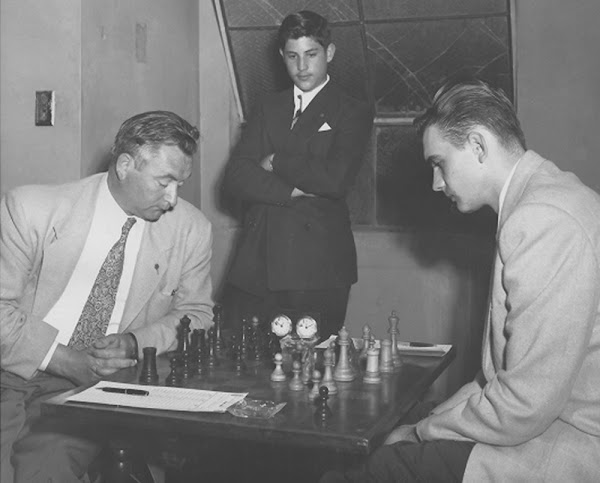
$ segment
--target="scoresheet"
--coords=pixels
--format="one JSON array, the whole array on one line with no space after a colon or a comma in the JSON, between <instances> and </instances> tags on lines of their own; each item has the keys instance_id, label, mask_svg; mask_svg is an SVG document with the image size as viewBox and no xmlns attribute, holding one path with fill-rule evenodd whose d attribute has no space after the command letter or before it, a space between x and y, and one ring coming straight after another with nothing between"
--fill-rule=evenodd
<instances>
[{"instance_id":1,"label":"scoresheet","mask_svg":"<svg viewBox=\"0 0 600 483\"><path fill-rule=\"evenodd\" d=\"M210 412L223 413L232 405L238 403L246 397L247 393L233 393L186 388L140 385L105 381L101 381L95 385L66 399L70 402L77 402L103 404L114 406L193 412ZM115 391L129 391L127 392L117 392Z\"/></svg>"}]
</instances>

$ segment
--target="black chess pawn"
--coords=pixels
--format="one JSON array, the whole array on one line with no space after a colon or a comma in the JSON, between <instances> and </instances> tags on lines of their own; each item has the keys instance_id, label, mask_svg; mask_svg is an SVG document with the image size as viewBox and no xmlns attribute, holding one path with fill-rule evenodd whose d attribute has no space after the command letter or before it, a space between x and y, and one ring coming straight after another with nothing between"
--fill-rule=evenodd
<instances>
[{"instance_id":1,"label":"black chess pawn","mask_svg":"<svg viewBox=\"0 0 600 483\"><path fill-rule=\"evenodd\" d=\"M158 382L158 376L156 362L156 355L157 351L156 347L143 347L143 366L139 377L139 381L141 384L156 385Z\"/></svg>"},{"instance_id":2,"label":"black chess pawn","mask_svg":"<svg viewBox=\"0 0 600 483\"><path fill-rule=\"evenodd\" d=\"M170 360L170 372L165 381L165 386L180 386L179 378L178 369L179 362L177 356L173 356Z\"/></svg>"},{"instance_id":3,"label":"black chess pawn","mask_svg":"<svg viewBox=\"0 0 600 483\"><path fill-rule=\"evenodd\" d=\"M204 366L206 355L206 346L205 329L195 329L194 332L197 333L198 343L197 342L196 361L196 374L201 376L204 372Z\"/></svg>"},{"instance_id":4,"label":"black chess pawn","mask_svg":"<svg viewBox=\"0 0 600 483\"><path fill-rule=\"evenodd\" d=\"M215 304L213 308L213 320L214 324L213 327L215 331L215 355L220 358L224 346L222 336L222 321L223 307L219 304Z\"/></svg>"},{"instance_id":5,"label":"black chess pawn","mask_svg":"<svg viewBox=\"0 0 600 483\"><path fill-rule=\"evenodd\" d=\"M206 366L210 369L214 368L218 365L218 361L216 351L216 333L213 327L208 330L208 350Z\"/></svg>"},{"instance_id":6,"label":"black chess pawn","mask_svg":"<svg viewBox=\"0 0 600 483\"><path fill-rule=\"evenodd\" d=\"M181 381L180 381L182 386L187 386L189 382L191 377L190 362L190 355L184 352L182 356Z\"/></svg>"},{"instance_id":7,"label":"black chess pawn","mask_svg":"<svg viewBox=\"0 0 600 483\"><path fill-rule=\"evenodd\" d=\"M314 414L314 418L315 422L318 426L323 427L327 425L330 420L332 416L332 412L327 403L329 396L329 389L325 386L321 386L319 389L319 396L315 399L316 409Z\"/></svg>"}]
</instances>

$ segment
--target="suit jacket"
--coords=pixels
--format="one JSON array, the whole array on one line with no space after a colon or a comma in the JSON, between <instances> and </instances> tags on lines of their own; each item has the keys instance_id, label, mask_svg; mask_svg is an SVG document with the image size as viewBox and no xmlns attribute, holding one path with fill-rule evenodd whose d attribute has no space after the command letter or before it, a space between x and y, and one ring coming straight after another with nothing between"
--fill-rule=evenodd
<instances>
[{"instance_id":1,"label":"suit jacket","mask_svg":"<svg viewBox=\"0 0 600 483\"><path fill-rule=\"evenodd\" d=\"M57 330L42 320L61 295L69 280L84 246L91 223L100 182L106 182L104 175L100 174L60 186L24 186L7 193L0 205L1 226L0 241L0 354L1 368L27 379L33 376L55 339ZM212 237L210 224L202 213L184 200L180 200L175 208L156 221L146 224L119 330L131 332L136 336L141 354L143 347L155 346L160 354L176 345L176 328L182 315L189 314L194 326L208 328L212 323L212 293L210 267Z\"/></svg>"},{"instance_id":2,"label":"suit jacket","mask_svg":"<svg viewBox=\"0 0 600 483\"><path fill-rule=\"evenodd\" d=\"M497 252L493 274L489 315L484 332L481 374L417 425L417 432L423 440L446 439L477 441L467 464L464 481L532 482L541 481L572 482L600 482L600 196L580 182L575 175L561 171L552 163L528 150L518 165L508 189L501 215L497 237Z\"/></svg>"},{"instance_id":3,"label":"suit jacket","mask_svg":"<svg viewBox=\"0 0 600 483\"><path fill-rule=\"evenodd\" d=\"M317 95L301 115L294 127L290 130L294 107L292 89L268 96L260 105L249 121L226 169L224 187L229 195L245 202L246 210L242 231L228 277L230 282L250 292L261 294L267 289L279 290L327 289L348 286L357 281L356 252L345 196L355 179L372 129L373 113L369 105L347 96L331 80ZM260 168L261 159L274 152L272 173ZM290 198L294 187L316 196Z\"/></svg>"}]
</instances>

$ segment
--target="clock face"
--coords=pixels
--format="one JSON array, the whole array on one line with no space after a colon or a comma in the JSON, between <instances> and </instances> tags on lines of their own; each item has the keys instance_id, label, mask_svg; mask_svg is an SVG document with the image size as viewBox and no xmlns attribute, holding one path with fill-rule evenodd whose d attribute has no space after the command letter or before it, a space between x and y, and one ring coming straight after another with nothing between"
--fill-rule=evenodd
<instances>
[{"instance_id":1,"label":"clock face","mask_svg":"<svg viewBox=\"0 0 600 483\"><path fill-rule=\"evenodd\" d=\"M271 329L273 333L279 337L283 337L291 332L292 327L292 323L290 318L285 315L281 314L276 316L271 323Z\"/></svg>"},{"instance_id":2,"label":"clock face","mask_svg":"<svg viewBox=\"0 0 600 483\"><path fill-rule=\"evenodd\" d=\"M309 316L304 316L299 319L296 325L296 332L300 338L307 339L314 337L317 333L317 323L315 319Z\"/></svg>"}]
</instances>

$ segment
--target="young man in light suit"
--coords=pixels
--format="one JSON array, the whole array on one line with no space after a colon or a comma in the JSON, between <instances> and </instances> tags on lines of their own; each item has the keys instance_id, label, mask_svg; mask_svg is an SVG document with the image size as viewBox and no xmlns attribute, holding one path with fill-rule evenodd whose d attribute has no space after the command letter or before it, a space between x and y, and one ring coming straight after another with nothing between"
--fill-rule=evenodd
<instances>
[{"instance_id":1,"label":"young man in light suit","mask_svg":"<svg viewBox=\"0 0 600 483\"><path fill-rule=\"evenodd\" d=\"M239 323L242 316L268 315L278 308L320 312L322 316L321 335L326 336L338 331L344 322L350 286L357 281L356 252L345 196L355 180L372 129L373 115L370 106L345 94L326 73L335 53L327 20L312 11L302 11L285 17L278 31L279 51L295 87L266 97L253 112L227 167L224 180L225 192L246 204L243 228L228 276L231 299L225 306L231 310L234 325Z\"/></svg>"},{"instance_id":2,"label":"young man in light suit","mask_svg":"<svg viewBox=\"0 0 600 483\"><path fill-rule=\"evenodd\" d=\"M99 449L91 434L81 435L76 428L65 427L65 422L40 417L40 401L79 385L88 384L134 364L145 346L156 346L158 354L176 346L176 327L180 318L187 314L196 328L208 328L212 323L210 265L212 237L210 223L199 210L178 197L178 188L190 175L199 131L173 112L155 111L136 115L122 124L114 142L110 171L60 186L23 186L7 193L1 203L0 264L1 458L1 482L78 482Z\"/></svg>"},{"instance_id":3,"label":"young man in light suit","mask_svg":"<svg viewBox=\"0 0 600 483\"><path fill-rule=\"evenodd\" d=\"M390 434L384 446L374 453L364 469L344 475L328 475L323 481L354 481L579 482L600 482L600 196L569 173L525 147L525 140L513 107L503 93L477 80L443 88L436 95L432 106L416 123L423 135L424 155L433 168L433 190L445 192L461 212L472 212L487 204L498 213L497 247L491 284L489 313L485 323L482 351L482 368L477 377L415 425L401 426Z\"/></svg>"}]
</instances>

